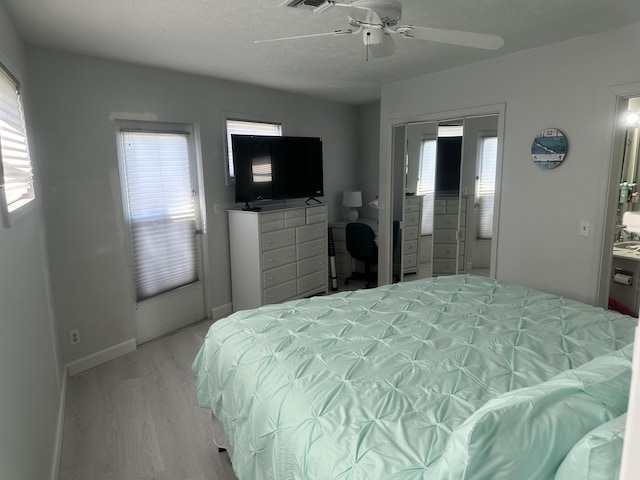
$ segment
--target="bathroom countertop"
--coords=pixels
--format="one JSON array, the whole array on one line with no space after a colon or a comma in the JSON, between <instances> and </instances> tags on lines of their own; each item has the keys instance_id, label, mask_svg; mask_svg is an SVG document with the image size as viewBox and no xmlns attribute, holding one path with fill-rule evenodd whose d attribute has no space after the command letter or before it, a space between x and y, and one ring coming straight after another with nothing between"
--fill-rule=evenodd
<instances>
[{"instance_id":1,"label":"bathroom countertop","mask_svg":"<svg viewBox=\"0 0 640 480\"><path fill-rule=\"evenodd\" d=\"M613 252L613 256L617 257L631 260L640 261L640 243L637 248L621 247L616 247L614 243Z\"/></svg>"}]
</instances>

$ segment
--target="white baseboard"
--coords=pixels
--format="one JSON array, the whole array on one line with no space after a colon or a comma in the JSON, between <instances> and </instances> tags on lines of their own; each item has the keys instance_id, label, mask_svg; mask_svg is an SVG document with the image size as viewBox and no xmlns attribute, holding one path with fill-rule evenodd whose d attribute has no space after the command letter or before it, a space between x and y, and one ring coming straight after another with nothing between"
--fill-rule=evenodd
<instances>
[{"instance_id":1,"label":"white baseboard","mask_svg":"<svg viewBox=\"0 0 640 480\"><path fill-rule=\"evenodd\" d=\"M125 354L136 350L136 339L131 339L77 360L66 365L68 376L72 376L104 363Z\"/></svg>"},{"instance_id":2,"label":"white baseboard","mask_svg":"<svg viewBox=\"0 0 640 480\"><path fill-rule=\"evenodd\" d=\"M215 320L225 317L233 313L232 304L233 303L228 303L214 308L212 308L211 313L211 318Z\"/></svg>"},{"instance_id":3,"label":"white baseboard","mask_svg":"<svg viewBox=\"0 0 640 480\"><path fill-rule=\"evenodd\" d=\"M62 383L61 387L59 408L54 445L51 471L50 480L58 480L59 477L63 435L67 388L68 376L67 369L65 366L62 378Z\"/></svg>"}]
</instances>

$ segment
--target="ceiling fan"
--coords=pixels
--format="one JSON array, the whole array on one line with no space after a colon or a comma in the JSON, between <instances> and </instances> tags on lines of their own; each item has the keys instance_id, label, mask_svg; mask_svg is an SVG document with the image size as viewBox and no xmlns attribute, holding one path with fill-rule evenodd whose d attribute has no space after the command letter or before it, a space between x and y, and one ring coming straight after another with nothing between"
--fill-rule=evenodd
<instances>
[{"instance_id":1,"label":"ceiling fan","mask_svg":"<svg viewBox=\"0 0 640 480\"><path fill-rule=\"evenodd\" d=\"M253 43L263 43L324 36L340 36L352 34L362 34L363 42L372 57L384 57L395 53L398 49L393 36L406 39L424 40L429 41L483 49L494 50L501 48L505 42L501 37L496 35L410 25L398 25L402 15L402 4L397 0L354 0L349 3L341 3L330 0L287 0L279 6L301 7L310 7L314 13L321 13L333 7L345 8L347 12L347 21L351 28L331 32L258 40Z\"/></svg>"}]
</instances>

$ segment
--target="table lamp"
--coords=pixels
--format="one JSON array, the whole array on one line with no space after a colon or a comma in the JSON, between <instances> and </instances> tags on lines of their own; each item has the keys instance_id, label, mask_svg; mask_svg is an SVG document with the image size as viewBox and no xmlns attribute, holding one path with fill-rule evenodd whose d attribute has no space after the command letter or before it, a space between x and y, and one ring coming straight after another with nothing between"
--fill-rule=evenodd
<instances>
[{"instance_id":1,"label":"table lamp","mask_svg":"<svg viewBox=\"0 0 640 480\"><path fill-rule=\"evenodd\" d=\"M350 208L347 214L347 219L352 222L356 222L359 216L358 212L356 208L362 207L362 193L359 191L344 191L343 194L342 206Z\"/></svg>"}]
</instances>

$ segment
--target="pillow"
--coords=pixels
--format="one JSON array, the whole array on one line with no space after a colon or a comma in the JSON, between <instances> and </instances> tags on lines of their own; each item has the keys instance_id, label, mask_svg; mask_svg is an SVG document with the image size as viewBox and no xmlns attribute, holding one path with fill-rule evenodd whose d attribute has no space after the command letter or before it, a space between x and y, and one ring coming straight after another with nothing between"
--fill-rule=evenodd
<instances>
[{"instance_id":1,"label":"pillow","mask_svg":"<svg viewBox=\"0 0 640 480\"><path fill-rule=\"evenodd\" d=\"M486 403L459 426L453 430L441 457L433 463L429 478L446 479L539 480L552 478L564 458L571 449L583 436L596 427L626 412L631 378L631 362L633 343L620 350L601 356L573 370L568 370L541 384L508 392Z\"/></svg>"},{"instance_id":2,"label":"pillow","mask_svg":"<svg viewBox=\"0 0 640 480\"><path fill-rule=\"evenodd\" d=\"M597 427L579 440L566 457L556 473L555 480L572 480L576 479L587 480L603 480L618 479L620 472L625 427L627 414L624 414Z\"/></svg>"}]
</instances>

